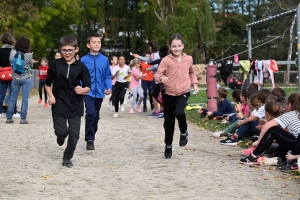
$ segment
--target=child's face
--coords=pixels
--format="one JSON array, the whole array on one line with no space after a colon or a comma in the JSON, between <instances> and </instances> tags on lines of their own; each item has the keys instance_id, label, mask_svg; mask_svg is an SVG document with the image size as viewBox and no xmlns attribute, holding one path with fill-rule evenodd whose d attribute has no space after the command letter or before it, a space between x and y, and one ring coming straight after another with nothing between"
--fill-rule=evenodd
<instances>
[{"instance_id":1,"label":"child's face","mask_svg":"<svg viewBox=\"0 0 300 200\"><path fill-rule=\"evenodd\" d=\"M118 61L119 61L119 65L122 66L125 64L125 58L124 57L120 57Z\"/></svg>"},{"instance_id":2,"label":"child's face","mask_svg":"<svg viewBox=\"0 0 300 200\"><path fill-rule=\"evenodd\" d=\"M242 93L240 96L241 102L246 103L247 102L245 98L244 97L243 95L242 97Z\"/></svg>"},{"instance_id":3,"label":"child's face","mask_svg":"<svg viewBox=\"0 0 300 200\"><path fill-rule=\"evenodd\" d=\"M43 60L41 62L41 66L47 66L47 62Z\"/></svg>"},{"instance_id":4,"label":"child's face","mask_svg":"<svg viewBox=\"0 0 300 200\"><path fill-rule=\"evenodd\" d=\"M59 59L62 58L61 53L57 52L55 54L55 59Z\"/></svg>"},{"instance_id":5,"label":"child's face","mask_svg":"<svg viewBox=\"0 0 300 200\"><path fill-rule=\"evenodd\" d=\"M118 63L118 58L117 57L113 57L113 60L112 58L111 62L113 65L117 65Z\"/></svg>"},{"instance_id":6,"label":"child's face","mask_svg":"<svg viewBox=\"0 0 300 200\"><path fill-rule=\"evenodd\" d=\"M184 45L181 40L174 39L171 43L171 45L169 47L170 51L172 52L173 56L177 57L180 56L184 47Z\"/></svg>"},{"instance_id":7,"label":"child's face","mask_svg":"<svg viewBox=\"0 0 300 200\"><path fill-rule=\"evenodd\" d=\"M79 50L78 46L76 49L74 46L66 45L67 46L63 46L59 49L61 49L61 52L63 57L67 63L73 61L75 59L75 55L78 51Z\"/></svg>"},{"instance_id":8,"label":"child's face","mask_svg":"<svg viewBox=\"0 0 300 200\"><path fill-rule=\"evenodd\" d=\"M91 52L95 52L96 53L100 51L101 47L101 41L100 37L93 37L91 38L89 43L87 43L87 47L89 48Z\"/></svg>"}]
</instances>

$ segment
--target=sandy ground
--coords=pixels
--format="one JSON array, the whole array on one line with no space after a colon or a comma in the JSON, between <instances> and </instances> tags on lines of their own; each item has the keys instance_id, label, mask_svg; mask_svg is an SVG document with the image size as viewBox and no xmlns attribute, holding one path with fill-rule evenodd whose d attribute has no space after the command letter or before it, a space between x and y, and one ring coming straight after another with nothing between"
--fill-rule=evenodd
<instances>
[{"instance_id":1,"label":"sandy ground","mask_svg":"<svg viewBox=\"0 0 300 200\"><path fill-rule=\"evenodd\" d=\"M56 138L53 132L50 108L44 109L42 105L37 104L38 96L31 96L28 114L29 125L19 125L19 119L15 119L15 124L5 124L5 118L0 118L0 129L1 133L0 148L0 166L1 170L0 183L0 199L114 199L118 200L129 199L263 199L300 199L299 185L300 181L289 175L266 167L251 167L239 164L238 160L241 156L240 147L231 147L219 145L219 140L211 137L211 132L201 130L189 123L189 145L184 148L178 146L179 132L177 126L173 147L173 159L167 159L163 158L164 146L163 139L164 135L163 126L163 119L148 118L146 113L128 114L129 102L126 106L126 110L117 118L112 118L113 112L107 106L107 99L105 99L101 110L101 119L99 123L99 130L96 136L95 151L86 151L84 137L84 118L82 118L81 135L73 160L74 168L66 168L61 165L61 158L65 146L59 147L56 143Z\"/></svg>"}]
</instances>

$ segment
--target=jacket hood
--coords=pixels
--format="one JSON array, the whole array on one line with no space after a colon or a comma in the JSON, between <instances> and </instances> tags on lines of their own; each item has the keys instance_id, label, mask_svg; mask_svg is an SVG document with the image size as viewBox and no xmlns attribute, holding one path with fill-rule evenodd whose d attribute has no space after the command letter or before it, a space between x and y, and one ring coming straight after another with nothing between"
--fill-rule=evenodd
<instances>
[{"instance_id":1,"label":"jacket hood","mask_svg":"<svg viewBox=\"0 0 300 200\"><path fill-rule=\"evenodd\" d=\"M14 46L13 45L5 44L4 45L3 44L1 48L12 48L13 50Z\"/></svg>"}]
</instances>

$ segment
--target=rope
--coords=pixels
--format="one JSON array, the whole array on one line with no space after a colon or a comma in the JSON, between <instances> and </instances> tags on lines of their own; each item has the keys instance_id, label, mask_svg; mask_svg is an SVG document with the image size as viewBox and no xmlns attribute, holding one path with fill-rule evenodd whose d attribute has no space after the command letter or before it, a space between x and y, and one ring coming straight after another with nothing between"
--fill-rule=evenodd
<instances>
[{"instance_id":1,"label":"rope","mask_svg":"<svg viewBox=\"0 0 300 200\"><path fill-rule=\"evenodd\" d=\"M255 49L268 43L281 37L283 36L279 36L269 41L257 46L252 48L253 49L250 49L251 50ZM214 60L214 62L215 62L229 58L233 57L235 55L232 55L218 60ZM239 54L237 55L242 54L249 51L249 49L247 50L244 51L236 54Z\"/></svg>"}]
</instances>

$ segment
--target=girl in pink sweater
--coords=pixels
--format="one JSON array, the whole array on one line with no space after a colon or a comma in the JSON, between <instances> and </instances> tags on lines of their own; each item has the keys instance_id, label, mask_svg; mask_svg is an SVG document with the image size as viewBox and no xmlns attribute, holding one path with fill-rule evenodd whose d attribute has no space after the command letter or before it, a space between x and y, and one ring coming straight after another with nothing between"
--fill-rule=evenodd
<instances>
[{"instance_id":1,"label":"girl in pink sweater","mask_svg":"<svg viewBox=\"0 0 300 200\"><path fill-rule=\"evenodd\" d=\"M155 76L155 81L158 83L162 83L165 85L164 110L165 147L165 152L164 154L166 158L172 158L172 146L174 131L175 121L175 117L177 118L181 134L179 144L181 146L186 146L188 142L188 135L186 118L184 110L187 102L190 95L190 86L193 85L196 94L199 90L198 85L198 81L196 77L192 66L193 62L192 57L185 54L182 51L184 47L184 40L179 34L175 34L169 38L169 49L171 53L169 55L162 59Z\"/></svg>"}]
</instances>

